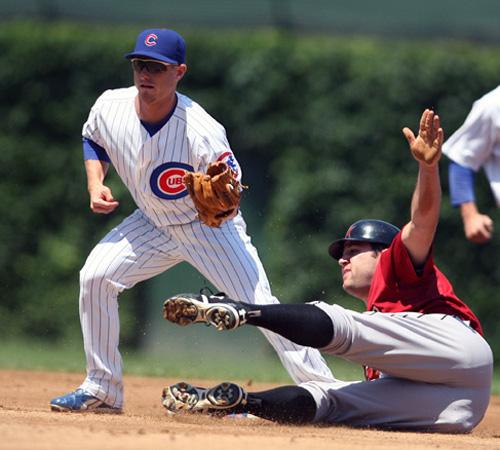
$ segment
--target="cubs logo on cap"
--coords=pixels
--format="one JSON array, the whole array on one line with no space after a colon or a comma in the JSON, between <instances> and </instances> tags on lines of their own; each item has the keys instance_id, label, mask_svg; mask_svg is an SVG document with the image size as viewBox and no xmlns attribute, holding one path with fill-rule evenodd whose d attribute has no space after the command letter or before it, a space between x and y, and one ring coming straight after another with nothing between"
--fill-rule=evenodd
<instances>
[{"instance_id":1,"label":"cubs logo on cap","mask_svg":"<svg viewBox=\"0 0 500 450\"><path fill-rule=\"evenodd\" d=\"M151 33L147 35L144 41L145 45L149 47L156 45L158 37L155 33Z\"/></svg>"},{"instance_id":2,"label":"cubs logo on cap","mask_svg":"<svg viewBox=\"0 0 500 450\"><path fill-rule=\"evenodd\" d=\"M154 194L158 197L167 200L173 200L181 198L189 194L183 180L184 176L189 170L191 172L195 169L190 165L178 162L170 162L162 164L153 170L150 179L150 186Z\"/></svg>"}]
</instances>

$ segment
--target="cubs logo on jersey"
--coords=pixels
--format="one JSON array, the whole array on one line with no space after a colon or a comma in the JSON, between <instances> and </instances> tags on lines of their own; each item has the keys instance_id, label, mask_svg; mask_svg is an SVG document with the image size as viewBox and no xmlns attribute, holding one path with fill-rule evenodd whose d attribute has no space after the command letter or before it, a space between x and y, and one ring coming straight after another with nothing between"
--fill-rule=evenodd
<instances>
[{"instance_id":1,"label":"cubs logo on jersey","mask_svg":"<svg viewBox=\"0 0 500 450\"><path fill-rule=\"evenodd\" d=\"M153 171L150 178L150 186L154 194L158 197L167 200L173 200L181 198L189 194L183 180L184 175L188 171L194 171L193 167L187 164L176 162L163 163L155 169Z\"/></svg>"},{"instance_id":2,"label":"cubs logo on jersey","mask_svg":"<svg viewBox=\"0 0 500 450\"><path fill-rule=\"evenodd\" d=\"M240 168L233 154L234 153L227 151L229 152L225 152L217 158L217 161L222 161L226 163L235 173L235 178L239 179L241 172Z\"/></svg>"}]
</instances>

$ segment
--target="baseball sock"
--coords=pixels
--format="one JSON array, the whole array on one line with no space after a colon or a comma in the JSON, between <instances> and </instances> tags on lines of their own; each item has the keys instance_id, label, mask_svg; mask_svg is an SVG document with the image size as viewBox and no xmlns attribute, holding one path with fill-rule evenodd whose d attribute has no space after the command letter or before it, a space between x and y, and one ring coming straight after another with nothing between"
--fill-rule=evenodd
<instances>
[{"instance_id":1,"label":"baseball sock","mask_svg":"<svg viewBox=\"0 0 500 450\"><path fill-rule=\"evenodd\" d=\"M297 386L284 386L265 391L248 393L247 402L245 405L239 405L227 412L236 413L249 413L262 418L282 423L297 424L311 423L315 416L317 407L314 399L310 393L305 389Z\"/></svg>"},{"instance_id":2,"label":"baseball sock","mask_svg":"<svg viewBox=\"0 0 500 450\"><path fill-rule=\"evenodd\" d=\"M264 328L274 332L300 345L316 348L321 348L326 346L332 341L334 334L332 321L324 311L314 305L306 304L292 305L286 304L264 305L257 305L241 303L247 311L246 317L248 324Z\"/></svg>"}]
</instances>

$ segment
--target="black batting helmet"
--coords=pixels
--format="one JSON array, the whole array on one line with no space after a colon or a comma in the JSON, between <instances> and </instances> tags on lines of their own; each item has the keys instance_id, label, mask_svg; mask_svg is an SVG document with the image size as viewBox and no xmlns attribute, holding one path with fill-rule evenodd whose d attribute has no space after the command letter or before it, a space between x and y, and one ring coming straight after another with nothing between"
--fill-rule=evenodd
<instances>
[{"instance_id":1,"label":"black batting helmet","mask_svg":"<svg viewBox=\"0 0 500 450\"><path fill-rule=\"evenodd\" d=\"M387 247L391 244L395 236L399 233L400 229L389 223L381 220L369 219L359 220L350 226L344 238L334 241L329 247L329 253L332 258L339 260L343 253L345 241L367 242L375 244L381 244Z\"/></svg>"}]
</instances>

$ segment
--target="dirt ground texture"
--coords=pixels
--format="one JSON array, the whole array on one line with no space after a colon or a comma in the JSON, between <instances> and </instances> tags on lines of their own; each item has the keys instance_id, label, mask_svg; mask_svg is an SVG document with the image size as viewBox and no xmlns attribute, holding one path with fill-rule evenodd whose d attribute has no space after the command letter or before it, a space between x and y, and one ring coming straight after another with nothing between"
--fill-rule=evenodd
<instances>
[{"instance_id":1,"label":"dirt ground texture","mask_svg":"<svg viewBox=\"0 0 500 450\"><path fill-rule=\"evenodd\" d=\"M500 449L500 397L493 397L485 419L470 435L446 435L393 432L353 429L346 427L282 426L263 420L225 418L220 419L196 415L168 416L160 403L161 391L164 385L173 383L180 380L125 376L126 402L124 413L120 415L69 413L55 413L50 411L48 402L52 398L72 390L82 381L82 374L0 370L0 449L65 449L139 449L144 450L166 448L170 450L184 449L222 449L251 450L286 449L298 450L307 449L400 449L410 450L431 449ZM204 385L213 384L214 380L200 380L187 380ZM272 385L256 384L251 386L251 390L272 387Z\"/></svg>"}]
</instances>

